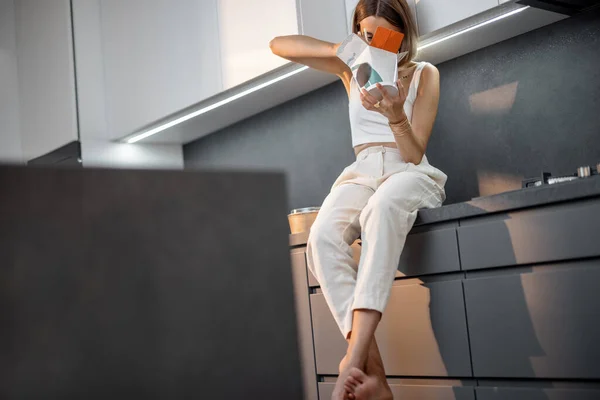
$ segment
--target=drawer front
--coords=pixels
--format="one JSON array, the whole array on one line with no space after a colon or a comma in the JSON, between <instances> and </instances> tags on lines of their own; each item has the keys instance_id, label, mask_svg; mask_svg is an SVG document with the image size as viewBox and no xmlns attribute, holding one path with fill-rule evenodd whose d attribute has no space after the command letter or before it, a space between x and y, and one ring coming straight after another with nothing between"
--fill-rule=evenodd
<instances>
[{"instance_id":1,"label":"drawer front","mask_svg":"<svg viewBox=\"0 0 600 400\"><path fill-rule=\"evenodd\" d=\"M463 377L471 376L470 361L463 296L461 281L451 281L437 282L424 285L415 279L393 287L389 303L376 333L377 338L387 374L395 376L425 376L444 377L448 376ZM346 350L346 344L330 312L322 294L312 294L311 301L317 370L319 375L338 375L338 365Z\"/></svg>"},{"instance_id":2,"label":"drawer front","mask_svg":"<svg viewBox=\"0 0 600 400\"><path fill-rule=\"evenodd\" d=\"M465 280L465 293L474 373L476 377L531 378L543 378L558 379L579 378L600 379L600 289L600 261L590 261L583 266L564 264L561 270L469 279Z\"/></svg>"},{"instance_id":3,"label":"drawer front","mask_svg":"<svg viewBox=\"0 0 600 400\"><path fill-rule=\"evenodd\" d=\"M600 256L600 202L545 211L540 210L506 215L504 220L500 219L482 223L458 227L458 236L462 269L467 270L576 259L587 257Z\"/></svg>"},{"instance_id":4,"label":"drawer front","mask_svg":"<svg viewBox=\"0 0 600 400\"><path fill-rule=\"evenodd\" d=\"M414 386L390 384L394 399L411 400L475 400L474 389L470 387L434 386ZM319 394L321 400L327 400L331 398L335 384L328 382L319 382Z\"/></svg>"},{"instance_id":5,"label":"drawer front","mask_svg":"<svg viewBox=\"0 0 600 400\"><path fill-rule=\"evenodd\" d=\"M566 389L544 388L503 388L488 387L484 388L476 388L477 400L596 400L600 399L600 390L590 389Z\"/></svg>"},{"instance_id":6,"label":"drawer front","mask_svg":"<svg viewBox=\"0 0 600 400\"><path fill-rule=\"evenodd\" d=\"M449 228L409 234L399 262L398 270L396 274L396 278L426 275L456 271L460 271L460 266L458 246L455 228ZM353 253L353 257L357 263L359 262L361 247L358 243L352 245ZM312 287L318 287L319 283L309 270L309 285Z\"/></svg>"},{"instance_id":7,"label":"drawer front","mask_svg":"<svg viewBox=\"0 0 600 400\"><path fill-rule=\"evenodd\" d=\"M460 267L456 229L451 228L412 234L408 235L405 246L400 259L398 270L398 274L402 276L415 276L448 272L459 271Z\"/></svg>"}]
</instances>

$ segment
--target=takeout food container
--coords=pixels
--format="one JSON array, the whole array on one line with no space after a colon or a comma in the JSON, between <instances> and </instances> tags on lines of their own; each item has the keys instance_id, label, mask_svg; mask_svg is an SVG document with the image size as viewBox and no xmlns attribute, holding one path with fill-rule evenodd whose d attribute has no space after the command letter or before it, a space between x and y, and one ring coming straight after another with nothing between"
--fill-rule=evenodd
<instances>
[{"instance_id":1,"label":"takeout food container","mask_svg":"<svg viewBox=\"0 0 600 400\"><path fill-rule=\"evenodd\" d=\"M290 230L292 234L304 232L308 232L309 231L317 216L320 207L308 207L292 210L288 215L288 219L290 227Z\"/></svg>"}]
</instances>

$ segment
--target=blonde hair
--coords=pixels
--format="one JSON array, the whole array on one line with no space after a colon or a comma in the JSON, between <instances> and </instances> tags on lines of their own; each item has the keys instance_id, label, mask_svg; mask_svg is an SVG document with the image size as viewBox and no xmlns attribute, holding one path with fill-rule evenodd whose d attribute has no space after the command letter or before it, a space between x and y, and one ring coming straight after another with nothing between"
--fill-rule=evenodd
<instances>
[{"instance_id":1,"label":"blonde hair","mask_svg":"<svg viewBox=\"0 0 600 400\"><path fill-rule=\"evenodd\" d=\"M371 16L384 18L391 24L399 29L405 35L399 53L408 52L407 56L403 58L401 64L405 64L411 61L416 57L418 40L417 26L412 13L408 5L405 0L360 0L355 9L353 17L353 33L360 33L360 22L366 18Z\"/></svg>"}]
</instances>

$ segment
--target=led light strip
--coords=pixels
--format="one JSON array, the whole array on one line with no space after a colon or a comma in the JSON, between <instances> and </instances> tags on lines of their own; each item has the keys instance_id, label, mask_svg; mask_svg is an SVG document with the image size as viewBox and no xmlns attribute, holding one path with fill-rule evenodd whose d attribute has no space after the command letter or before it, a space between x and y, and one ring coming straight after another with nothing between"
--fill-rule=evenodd
<instances>
[{"instance_id":1,"label":"led light strip","mask_svg":"<svg viewBox=\"0 0 600 400\"><path fill-rule=\"evenodd\" d=\"M473 26L457 32L434 41L430 43L425 44L419 47L419 51L426 48L440 43L466 33L503 19L519 13L531 7L529 6L524 6L524 7L516 9L504 14L500 15L496 17Z\"/></svg>"},{"instance_id":2,"label":"led light strip","mask_svg":"<svg viewBox=\"0 0 600 400\"><path fill-rule=\"evenodd\" d=\"M247 95L255 92L290 77L308 69L307 65L299 68L278 77L245 90L232 96L200 109L159 126L131 137L125 140L128 143L132 144L167 129L203 114L234 101Z\"/></svg>"},{"instance_id":3,"label":"led light strip","mask_svg":"<svg viewBox=\"0 0 600 400\"><path fill-rule=\"evenodd\" d=\"M124 142L132 144L196 117L248 95L269 86L295 75L308 69L307 65L299 68L278 77L245 90L232 96L178 118L159 126L127 138ZM516 14L530 8L530 6L524 6L524 7L514 10L455 33L426 44L418 48L418 51L440 43L492 23Z\"/></svg>"}]
</instances>

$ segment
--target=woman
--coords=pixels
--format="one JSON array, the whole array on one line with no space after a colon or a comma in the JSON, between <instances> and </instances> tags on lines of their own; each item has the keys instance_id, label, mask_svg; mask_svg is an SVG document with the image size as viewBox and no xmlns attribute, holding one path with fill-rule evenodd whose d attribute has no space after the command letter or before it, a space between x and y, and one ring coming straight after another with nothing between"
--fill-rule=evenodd
<instances>
[{"instance_id":1,"label":"woman","mask_svg":"<svg viewBox=\"0 0 600 400\"><path fill-rule=\"evenodd\" d=\"M324 202L310 233L307 250L308 266L320 283L326 300L341 331L348 342L348 350L340 365L340 372L332 399L392 399L392 393L386 381L383 365L374 334L388 300L401 252L407 235L415 220L418 209L439 207L445 198L444 187L447 176L429 164L424 154L436 116L439 96L439 73L432 64L412 62L416 54L417 38L415 22L405 0L360 0L354 12L353 31L369 42L379 25L405 34L400 52L409 52L399 63L398 95L385 94L381 102L358 86L349 67L335 56L339 45L304 36L276 37L271 43L271 50L281 57L339 76L348 92L352 139L357 160L342 172ZM359 265L353 259L350 245L360 236L362 240L362 251Z\"/></svg>"}]
</instances>

